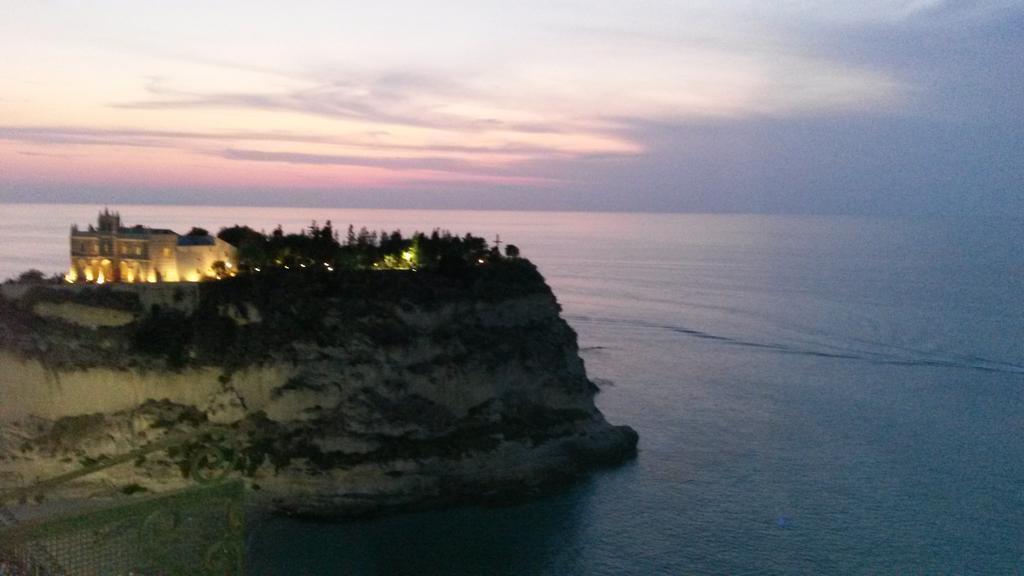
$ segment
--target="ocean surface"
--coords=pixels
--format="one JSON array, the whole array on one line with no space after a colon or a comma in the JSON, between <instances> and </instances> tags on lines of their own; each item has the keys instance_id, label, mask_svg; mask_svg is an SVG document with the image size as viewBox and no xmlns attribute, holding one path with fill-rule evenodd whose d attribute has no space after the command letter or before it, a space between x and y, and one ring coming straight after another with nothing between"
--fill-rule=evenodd
<instances>
[{"instance_id":1,"label":"ocean surface","mask_svg":"<svg viewBox=\"0 0 1024 576\"><path fill-rule=\"evenodd\" d=\"M601 387L598 404L611 422L633 425L641 437L638 459L544 498L506 507L472 507L337 523L310 523L286 519L256 521L249 527L249 575L351 574L570 575L737 574L1024 574L1024 222L787 216L613 214L119 206L125 221L185 231L194 224L213 229L236 223L295 231L314 220L406 231L439 227L513 242L541 268L563 306L565 319L577 330L589 374ZM67 268L68 226L93 222L99 206L5 205L0 223L0 279L32 267L55 273Z\"/></svg>"}]
</instances>

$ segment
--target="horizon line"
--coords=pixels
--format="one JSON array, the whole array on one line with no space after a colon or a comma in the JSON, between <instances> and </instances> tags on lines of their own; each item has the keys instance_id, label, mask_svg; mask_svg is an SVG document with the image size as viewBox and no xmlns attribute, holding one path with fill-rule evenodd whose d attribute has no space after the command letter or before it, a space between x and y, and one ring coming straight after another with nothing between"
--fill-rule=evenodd
<instances>
[{"instance_id":1,"label":"horizon line","mask_svg":"<svg viewBox=\"0 0 1024 576\"><path fill-rule=\"evenodd\" d=\"M348 205L260 204L235 204L180 202L147 202L143 201L127 203L112 202L67 202L43 200L31 201L5 200L0 198L0 206L92 206L101 208L105 206L126 206L197 207L231 209L235 208L294 209L312 210L319 209L410 212L415 211L448 212L484 212L588 214L652 215L677 216L683 215L732 216L823 217L869 218L904 220L942 220L961 219L964 214L918 214L904 213L891 214L852 212L813 212L771 211L757 212L620 209L575 209L519 208L413 207L356 206ZM997 220L1024 221L1024 216L1005 213L970 214L970 218Z\"/></svg>"}]
</instances>

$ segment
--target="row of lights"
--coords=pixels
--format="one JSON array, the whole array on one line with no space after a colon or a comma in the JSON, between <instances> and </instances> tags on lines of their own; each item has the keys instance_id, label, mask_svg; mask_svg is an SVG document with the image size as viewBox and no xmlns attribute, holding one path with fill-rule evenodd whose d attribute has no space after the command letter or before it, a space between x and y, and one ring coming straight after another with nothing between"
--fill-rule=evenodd
<instances>
[{"instance_id":1,"label":"row of lights","mask_svg":"<svg viewBox=\"0 0 1024 576\"><path fill-rule=\"evenodd\" d=\"M415 270L414 259L415 261L415 254L413 250L406 250L401 255L402 259L411 269ZM72 284L78 281L78 275L76 270L72 269L65 276L65 281ZM202 278L197 272L191 272L186 276L185 281L192 282L199 282ZM95 283L101 285L107 281L102 270L100 270L95 280ZM86 282L93 282L93 275L91 269L85 269ZM329 262L322 262L323 265L330 273L336 270ZM155 273L151 272L147 281L150 283L157 283ZM225 268L232 270L233 266L230 262L225 262ZM252 271L259 272L263 270L259 267L254 267ZM299 263L300 268L307 268L306 263ZM478 264L484 264L484 259L478 259ZM283 265L284 270L290 270L290 266ZM236 277L236 273L232 271L229 276ZM128 283L134 283L134 279L130 278ZM379 263L374 263L375 268L379 267ZM281 261L277 261L278 266L282 264ZM219 281L222 277L216 277Z\"/></svg>"},{"instance_id":2,"label":"row of lights","mask_svg":"<svg viewBox=\"0 0 1024 576\"><path fill-rule=\"evenodd\" d=\"M93 282L98 285L102 285L107 283L107 278L101 268L94 279L92 270L86 267L84 274L86 282ZM79 278L77 271L73 267L64 277L65 281L70 284L76 283ZM198 272L190 272L185 276L185 281L190 282L199 282L202 278ZM158 283L155 271L150 271L148 276L146 282L151 283ZM135 278L134 273L129 272L127 283L135 283ZM229 270L233 269L233 265L229 262L225 262L225 268ZM236 273L232 270L228 275L234 277ZM223 278L216 276L217 281Z\"/></svg>"}]
</instances>

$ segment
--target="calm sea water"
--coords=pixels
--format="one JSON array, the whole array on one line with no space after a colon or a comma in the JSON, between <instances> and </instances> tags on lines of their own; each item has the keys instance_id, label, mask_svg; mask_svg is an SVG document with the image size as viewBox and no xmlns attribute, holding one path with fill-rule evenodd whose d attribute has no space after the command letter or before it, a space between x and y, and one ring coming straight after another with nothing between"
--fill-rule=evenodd
<instances>
[{"instance_id":1,"label":"calm sea water","mask_svg":"<svg viewBox=\"0 0 1024 576\"><path fill-rule=\"evenodd\" d=\"M1024 223L817 217L601 214L121 206L125 221L186 231L192 224L211 228L238 223L296 230L314 220L407 231L440 227L515 242L549 279L579 337L589 373L603 387L597 401L610 421L633 425L642 437L638 460L548 497L515 506L488 509L474 507L330 524L271 519L251 526L249 561L250 574L1022 574L1024 564ZM65 269L68 225L92 222L98 207L8 205L0 222L0 279L32 266L53 272Z\"/></svg>"}]
</instances>

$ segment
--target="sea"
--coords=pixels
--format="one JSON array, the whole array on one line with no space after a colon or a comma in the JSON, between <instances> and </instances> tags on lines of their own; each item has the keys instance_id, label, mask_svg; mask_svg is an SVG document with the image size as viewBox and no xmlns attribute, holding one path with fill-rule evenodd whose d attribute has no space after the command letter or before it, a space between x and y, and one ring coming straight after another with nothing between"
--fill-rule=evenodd
<instances>
[{"instance_id":1,"label":"sea","mask_svg":"<svg viewBox=\"0 0 1024 576\"><path fill-rule=\"evenodd\" d=\"M247 575L425 575L952 574L1024 574L1024 222L1017 214L1001 218L916 219L879 217L374 210L117 205L124 221L179 230L246 224L258 229L297 231L313 222L409 232L439 228L514 244L539 267L561 302L564 318L576 330L589 376L601 389L596 401L610 422L633 426L640 434L638 458L545 496L500 507L469 506L379 518L326 522L260 517L247 526ZM33 267L53 274L66 270L69 225L94 223L100 205L1 205L0 279Z\"/></svg>"}]
</instances>

